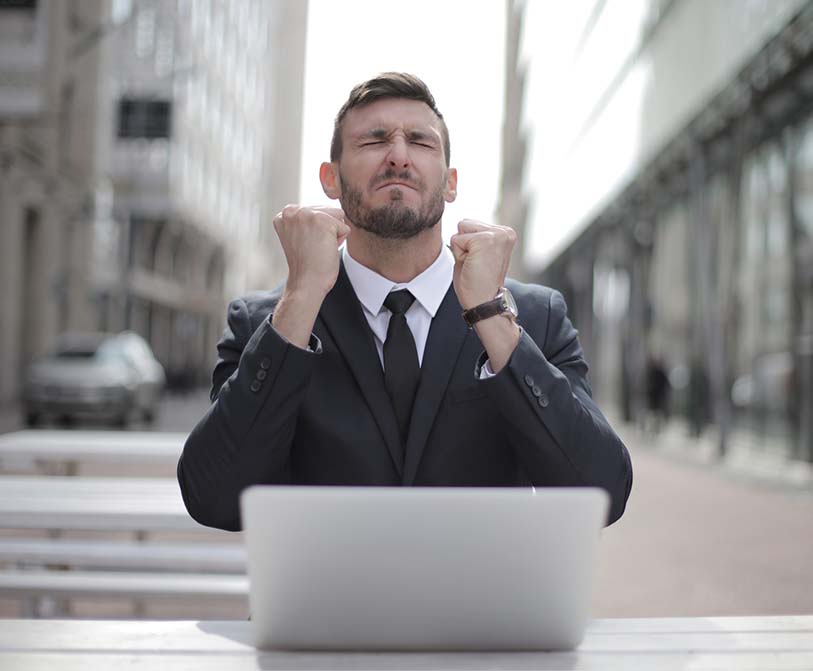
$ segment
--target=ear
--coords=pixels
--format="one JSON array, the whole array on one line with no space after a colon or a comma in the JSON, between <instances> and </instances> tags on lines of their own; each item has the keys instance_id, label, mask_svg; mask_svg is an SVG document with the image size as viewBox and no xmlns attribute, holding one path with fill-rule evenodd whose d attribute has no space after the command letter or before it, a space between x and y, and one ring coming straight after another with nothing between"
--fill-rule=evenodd
<instances>
[{"instance_id":1,"label":"ear","mask_svg":"<svg viewBox=\"0 0 813 671\"><path fill-rule=\"evenodd\" d=\"M444 192L444 197L445 201L450 203L455 201L457 194L457 170L454 168L449 168L447 172L446 185Z\"/></svg>"},{"instance_id":2,"label":"ear","mask_svg":"<svg viewBox=\"0 0 813 671\"><path fill-rule=\"evenodd\" d=\"M324 193L331 199L338 199L341 194L341 187L338 172L338 167L336 163L327 162L323 162L320 167L319 175Z\"/></svg>"}]
</instances>

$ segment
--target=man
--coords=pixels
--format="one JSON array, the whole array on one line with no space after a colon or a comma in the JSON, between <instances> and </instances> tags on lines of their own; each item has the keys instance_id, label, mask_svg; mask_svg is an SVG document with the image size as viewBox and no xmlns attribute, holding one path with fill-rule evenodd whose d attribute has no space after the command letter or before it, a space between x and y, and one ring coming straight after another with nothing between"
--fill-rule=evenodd
<instances>
[{"instance_id":1,"label":"man","mask_svg":"<svg viewBox=\"0 0 813 671\"><path fill-rule=\"evenodd\" d=\"M559 292L504 279L516 237L512 229L470 220L461 221L448 249L442 244L441 221L445 203L456 198L457 171L449 167L450 145L447 127L425 83L408 74L386 73L355 87L336 118L329 162L321 164L320 178L325 193L343 208L287 206L273 221L290 269L284 288L233 300L213 375L212 406L189 436L177 468L186 508L202 524L233 530L240 529L238 498L243 488L256 483L332 485L481 486L600 486L611 495L610 523L622 516L633 474L628 453L591 398L582 351Z\"/></svg>"}]
</instances>

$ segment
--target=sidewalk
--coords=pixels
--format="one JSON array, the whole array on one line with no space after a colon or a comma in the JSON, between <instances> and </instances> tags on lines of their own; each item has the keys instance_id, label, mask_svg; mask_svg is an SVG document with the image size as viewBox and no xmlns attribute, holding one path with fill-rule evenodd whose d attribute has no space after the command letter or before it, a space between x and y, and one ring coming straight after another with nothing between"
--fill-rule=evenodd
<instances>
[{"instance_id":1,"label":"sidewalk","mask_svg":"<svg viewBox=\"0 0 813 671\"><path fill-rule=\"evenodd\" d=\"M753 615L813 613L813 488L808 485L806 465L791 465L784 475L773 460L754 454L744 458L739 447L723 463L713 463L706 440L694 440L676 426L655 437L619 422L613 424L631 451L635 481L624 517L602 533L598 578L592 612L594 617Z\"/></svg>"},{"instance_id":2,"label":"sidewalk","mask_svg":"<svg viewBox=\"0 0 813 671\"><path fill-rule=\"evenodd\" d=\"M758 483L787 487L807 489L813 492L813 463L788 458L779 446L759 444L753 436L743 432L732 431L728 439L726 455L721 459L718 453L718 434L715 427L709 426L699 438L692 437L686 422L672 420L658 433L645 432L619 421L613 421L613 425L619 428L637 444L643 445L670 459L716 468L728 476Z\"/></svg>"}]
</instances>

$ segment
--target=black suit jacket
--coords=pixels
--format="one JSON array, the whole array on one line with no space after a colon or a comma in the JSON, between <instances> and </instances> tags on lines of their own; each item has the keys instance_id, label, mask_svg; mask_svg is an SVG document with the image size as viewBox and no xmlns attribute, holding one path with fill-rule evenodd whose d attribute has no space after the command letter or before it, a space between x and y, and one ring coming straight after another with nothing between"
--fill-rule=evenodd
<instances>
[{"instance_id":1,"label":"black suit jacket","mask_svg":"<svg viewBox=\"0 0 813 671\"><path fill-rule=\"evenodd\" d=\"M611 495L610 524L622 515L631 486L632 472L628 452L592 400L582 351L561 295L550 288L507 281L517 301L523 334L507 366L491 379L479 380L479 368L487 358L475 331L466 327L454 289L451 285L430 327L407 442L402 445L373 337L343 266L335 286L325 299L315 325L310 352L291 345L271 328L270 319L282 290L256 293L230 303L227 327L218 347L219 358L213 373L212 406L189 436L178 465L178 477L187 510L201 524L233 530L240 529L238 497L243 488L256 483L329 485L502 486L600 486Z\"/></svg>"}]
</instances>

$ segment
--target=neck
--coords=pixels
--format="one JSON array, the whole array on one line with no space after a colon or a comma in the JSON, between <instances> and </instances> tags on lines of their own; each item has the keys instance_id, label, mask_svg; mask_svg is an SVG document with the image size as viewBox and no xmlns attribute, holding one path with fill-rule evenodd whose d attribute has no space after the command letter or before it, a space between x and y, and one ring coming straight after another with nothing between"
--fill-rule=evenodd
<instances>
[{"instance_id":1,"label":"neck","mask_svg":"<svg viewBox=\"0 0 813 671\"><path fill-rule=\"evenodd\" d=\"M437 258L441 250L442 240L440 222L436 226L422 232L416 236L407 240L382 238L361 229L354 228L347 242L348 251L355 260L371 270L396 283L407 283L427 269Z\"/></svg>"}]
</instances>

